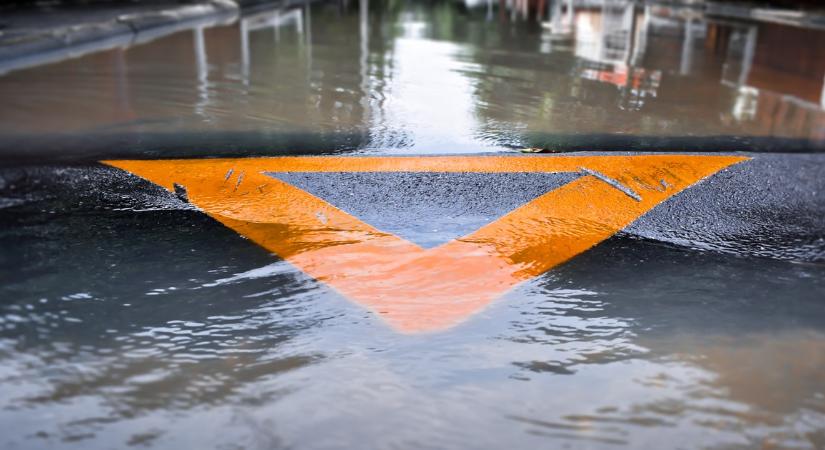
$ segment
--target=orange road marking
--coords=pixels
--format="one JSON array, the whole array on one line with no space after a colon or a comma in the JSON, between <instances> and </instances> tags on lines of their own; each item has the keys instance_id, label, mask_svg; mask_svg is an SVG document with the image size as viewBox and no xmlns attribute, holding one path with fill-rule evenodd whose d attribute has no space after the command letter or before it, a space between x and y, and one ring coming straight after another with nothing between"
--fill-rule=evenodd
<instances>
[{"instance_id":1,"label":"orange road marking","mask_svg":"<svg viewBox=\"0 0 825 450\"><path fill-rule=\"evenodd\" d=\"M543 273L612 236L658 204L708 176L748 158L735 156L644 155L636 156L469 156L447 157L293 157L142 161L136 160L104 161L174 191L176 184L185 187L189 201L220 222L272 252L362 306L372 310L399 331L409 333L443 330L460 322L522 282ZM375 228L307 192L264 174L270 172L579 172L582 177L545 194L472 233L429 250Z\"/></svg>"}]
</instances>

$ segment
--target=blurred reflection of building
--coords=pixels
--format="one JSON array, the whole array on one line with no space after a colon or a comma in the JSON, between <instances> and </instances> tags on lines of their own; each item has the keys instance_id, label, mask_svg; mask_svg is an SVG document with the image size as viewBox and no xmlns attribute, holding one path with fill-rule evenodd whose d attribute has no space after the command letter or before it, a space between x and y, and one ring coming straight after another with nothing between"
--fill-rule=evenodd
<instances>
[{"instance_id":1,"label":"blurred reflection of building","mask_svg":"<svg viewBox=\"0 0 825 450\"><path fill-rule=\"evenodd\" d=\"M722 83L737 90L737 97L731 114L734 120L752 122L759 128L772 135L787 136L804 136L817 140L825 140L825 54L825 32L772 23L761 23L747 27L722 27L714 24L707 43L717 46L727 45L727 58Z\"/></svg>"},{"instance_id":2,"label":"blurred reflection of building","mask_svg":"<svg viewBox=\"0 0 825 450\"><path fill-rule=\"evenodd\" d=\"M815 140L825 140L825 31L767 22L731 22L717 18L707 18L694 9L663 6L638 6L632 2L602 0L576 3L562 8L562 0L557 0L550 8L548 33L558 35L569 31L563 25L568 14L573 14L569 32L575 37L573 47L579 76L586 79L612 84L620 89L622 109L641 109L647 98L653 98L662 90L663 101L674 104L722 100L732 94L720 92L720 85L697 83L695 78L719 80L722 86L733 90L729 116L721 117L722 122L735 121L758 135L806 137Z\"/></svg>"},{"instance_id":3,"label":"blurred reflection of building","mask_svg":"<svg viewBox=\"0 0 825 450\"><path fill-rule=\"evenodd\" d=\"M645 52L647 40L648 9L643 13L638 10L633 3L613 3L603 2L599 8L580 10L576 15L574 23L575 39L575 55L578 59L577 70L579 76L586 79L613 84L619 89L621 95L620 108L639 110L643 105L646 97L655 97L661 80L661 70L647 70L639 66L639 61Z\"/></svg>"}]
</instances>

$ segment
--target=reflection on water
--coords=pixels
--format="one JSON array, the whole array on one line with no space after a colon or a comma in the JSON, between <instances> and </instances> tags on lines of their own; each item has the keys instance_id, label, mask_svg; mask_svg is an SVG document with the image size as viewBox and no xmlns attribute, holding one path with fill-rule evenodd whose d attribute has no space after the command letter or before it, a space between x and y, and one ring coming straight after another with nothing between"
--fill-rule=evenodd
<instances>
[{"instance_id":1,"label":"reflection on water","mask_svg":"<svg viewBox=\"0 0 825 450\"><path fill-rule=\"evenodd\" d=\"M546 446L674 448L673 442L690 442L692 447L744 447L817 448L825 436L825 313L822 302L823 267L698 253L616 238L551 273L520 288L464 325L436 335L406 336L395 333L316 282L197 212L97 212L93 225L82 215L61 215L45 222L32 215L28 227L3 232L4 268L16 265L21 269L3 282L0 315L0 418L3 446L109 448L131 443L172 447L458 447Z\"/></svg>"},{"instance_id":2,"label":"reflection on water","mask_svg":"<svg viewBox=\"0 0 825 450\"><path fill-rule=\"evenodd\" d=\"M140 190L111 170L87 167L48 167L41 176L7 170L0 186L21 195L0 200L0 445L5 448L441 448L824 448L825 436L825 270L822 264L787 262L677 248L620 235L510 293L462 325L437 334L403 336L266 251L146 182ZM825 59L822 32L767 23L740 23L664 6L533 4L529 2L431 3L361 1L257 12L232 25L198 28L130 48L102 52L0 76L0 140L4 151L54 151L84 133L100 155L120 154L117 143L148 156L173 154L195 141L200 152L277 150L305 135L301 149L396 153L495 151L545 142L568 145L578 136L768 136L797 138L820 146L825 139L822 96ZM41 190L42 179L73 188Z\"/></svg>"},{"instance_id":3,"label":"reflection on water","mask_svg":"<svg viewBox=\"0 0 825 450\"><path fill-rule=\"evenodd\" d=\"M683 139L669 146L760 148L760 136L795 139L766 148L783 151L822 146L825 139L825 35L823 31L763 22L737 22L723 18L702 16L696 9L614 2L583 4L557 1L531 9L518 1L509 9L486 3L475 6L452 3L416 4L362 0L255 12L230 25L202 26L132 47L105 51L54 64L15 71L0 77L0 93L5 101L0 113L0 141L9 153L13 144L33 147L52 136L88 136L83 144L94 145L93 135L135 150L178 149L194 139L208 150L242 146L244 138L271 150L291 150L287 136L306 134L333 136L315 147L411 152L476 152L531 145L570 146L588 142L603 146L615 141L645 146L643 136ZM715 139L702 146L702 140L684 141L685 137Z\"/></svg>"}]
</instances>

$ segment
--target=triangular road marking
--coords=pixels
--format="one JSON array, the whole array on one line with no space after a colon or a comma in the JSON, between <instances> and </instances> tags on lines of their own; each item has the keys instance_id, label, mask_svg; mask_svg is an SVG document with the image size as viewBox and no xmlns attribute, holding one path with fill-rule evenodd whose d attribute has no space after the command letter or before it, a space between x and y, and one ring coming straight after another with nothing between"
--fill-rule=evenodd
<instances>
[{"instance_id":1,"label":"triangular road marking","mask_svg":"<svg viewBox=\"0 0 825 450\"><path fill-rule=\"evenodd\" d=\"M655 206L706 177L747 158L735 156L641 155L637 156L472 156L450 157L279 157L271 158L104 161L110 165L126 170L173 191L176 185L184 186L189 201L217 220L335 289L347 298L381 315L393 328L406 333L443 330L462 321L520 283L545 272L615 234ZM580 172L583 176L522 206L470 234L431 249L425 249L361 221L309 193L269 176L266 172Z\"/></svg>"}]
</instances>

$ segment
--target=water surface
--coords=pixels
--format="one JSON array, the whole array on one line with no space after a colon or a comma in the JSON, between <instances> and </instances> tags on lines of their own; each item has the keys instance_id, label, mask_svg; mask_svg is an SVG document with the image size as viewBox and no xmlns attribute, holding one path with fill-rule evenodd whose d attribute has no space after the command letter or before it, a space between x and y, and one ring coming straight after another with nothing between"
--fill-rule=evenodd
<instances>
[{"instance_id":1,"label":"water surface","mask_svg":"<svg viewBox=\"0 0 825 450\"><path fill-rule=\"evenodd\" d=\"M542 13L543 24L512 9L444 2L424 4L362 0L358 3L321 3L301 8L265 10L248 14L237 23L185 31L133 47L100 52L54 64L10 72L0 78L0 149L19 158L33 153L79 157L178 153L203 155L350 150L374 153L443 153L504 151L525 146L586 150L603 149L785 151L823 148L825 141L823 82L825 75L825 32L770 23L733 22L721 17L703 17L697 10L615 3L611 6L580 8L570 15L553 7Z\"/></svg>"},{"instance_id":2,"label":"water surface","mask_svg":"<svg viewBox=\"0 0 825 450\"><path fill-rule=\"evenodd\" d=\"M451 448L825 448L825 269L822 248L820 153L825 140L823 32L768 23L737 22L664 6L581 8L571 15L550 7L537 22L534 12L489 5L360 1L258 11L233 24L186 31L133 47L106 51L0 75L0 152L4 154L0 193L0 445L5 448ZM763 187L694 197L690 209L664 207L657 217L679 216L667 228L646 232L650 219L518 288L462 324L437 334L406 335L167 192L92 161L100 158L344 153L359 154L514 153L527 146L580 151L585 144L592 150L764 150L786 152L763 160ZM462 175L436 186L439 176L400 175L401 179L369 180L340 174L318 181L313 186L321 196L365 195L353 213L428 246L455 237L444 229L480 226L475 214L533 198L540 183L557 183L554 177L487 177L484 189L498 196L487 206L473 193L474 176ZM713 245L701 246L684 234L729 217L736 204L751 205L737 231L714 235ZM788 198L785 209L766 210L755 200ZM791 249L795 236L805 251L773 252L779 241ZM473 204L466 215L450 215L452 204ZM695 201L731 197L722 209ZM293 173L292 183L310 183Z\"/></svg>"}]
</instances>

